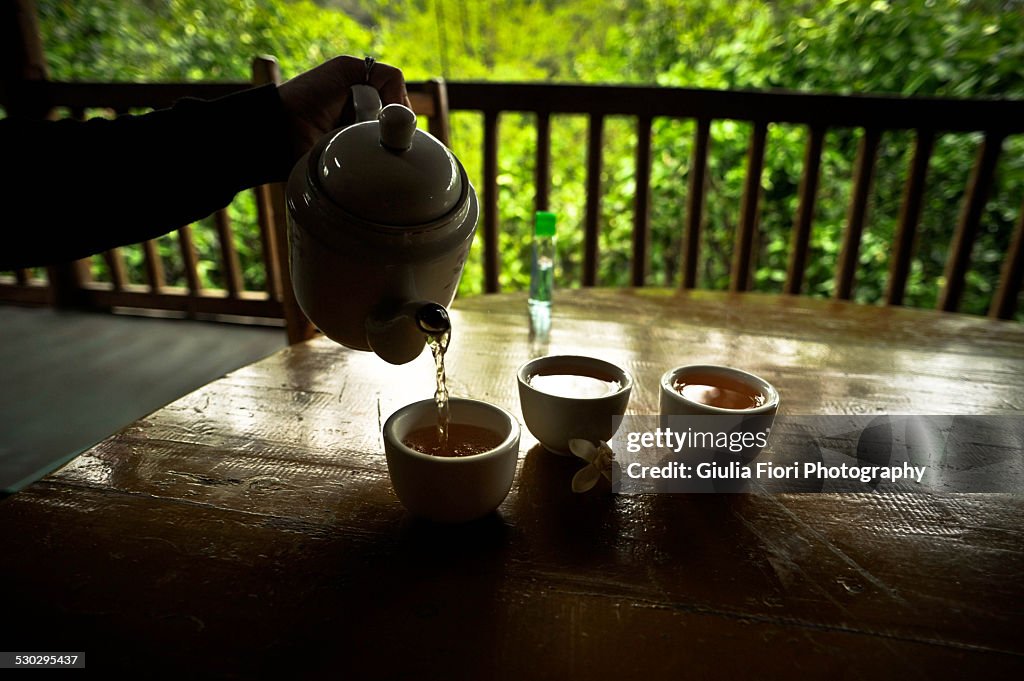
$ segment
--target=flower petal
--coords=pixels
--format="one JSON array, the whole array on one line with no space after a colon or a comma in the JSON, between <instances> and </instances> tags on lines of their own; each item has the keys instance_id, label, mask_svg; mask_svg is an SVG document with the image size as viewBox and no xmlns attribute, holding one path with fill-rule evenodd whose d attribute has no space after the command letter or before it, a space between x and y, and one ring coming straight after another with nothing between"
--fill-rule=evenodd
<instances>
[{"instance_id":1,"label":"flower petal","mask_svg":"<svg viewBox=\"0 0 1024 681\"><path fill-rule=\"evenodd\" d=\"M578 438L569 440L569 447L571 452L576 456L590 463L594 461L598 454L598 451L590 441Z\"/></svg>"},{"instance_id":2,"label":"flower petal","mask_svg":"<svg viewBox=\"0 0 1024 681\"><path fill-rule=\"evenodd\" d=\"M593 488L601 476L600 470L589 464L577 472L574 476L572 482L572 491L578 493L585 492Z\"/></svg>"}]
</instances>

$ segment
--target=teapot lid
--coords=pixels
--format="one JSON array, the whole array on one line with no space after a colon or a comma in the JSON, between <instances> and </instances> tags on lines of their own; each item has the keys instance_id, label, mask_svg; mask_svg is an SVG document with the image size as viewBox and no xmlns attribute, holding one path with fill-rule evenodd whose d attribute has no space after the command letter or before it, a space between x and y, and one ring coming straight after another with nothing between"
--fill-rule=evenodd
<instances>
[{"instance_id":1,"label":"teapot lid","mask_svg":"<svg viewBox=\"0 0 1024 681\"><path fill-rule=\"evenodd\" d=\"M383 107L375 121L357 123L338 131L311 161L310 171L316 173L316 181L331 200L356 217L386 226L403 227L424 224L441 218L457 206L463 193L464 182L460 165L450 151L432 135L416 128L416 114L398 103Z\"/></svg>"}]
</instances>

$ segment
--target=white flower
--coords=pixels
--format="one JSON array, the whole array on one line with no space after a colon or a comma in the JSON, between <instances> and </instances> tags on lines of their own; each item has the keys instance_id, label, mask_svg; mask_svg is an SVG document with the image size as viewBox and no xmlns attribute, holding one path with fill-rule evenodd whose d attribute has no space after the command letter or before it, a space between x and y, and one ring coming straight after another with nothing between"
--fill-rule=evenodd
<instances>
[{"instance_id":1,"label":"white flower","mask_svg":"<svg viewBox=\"0 0 1024 681\"><path fill-rule=\"evenodd\" d=\"M586 439L570 439L569 444L570 451L576 456L586 461L588 465L579 470L572 479L572 490L577 493L589 491L597 482L602 475L611 482L612 478L612 469L615 454L606 442L598 440L598 447Z\"/></svg>"}]
</instances>

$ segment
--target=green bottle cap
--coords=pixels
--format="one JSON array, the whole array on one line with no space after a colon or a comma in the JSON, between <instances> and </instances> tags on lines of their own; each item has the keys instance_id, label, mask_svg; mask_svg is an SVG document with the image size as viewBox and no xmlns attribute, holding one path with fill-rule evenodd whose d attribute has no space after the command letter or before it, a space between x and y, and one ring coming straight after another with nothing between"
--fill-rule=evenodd
<instances>
[{"instance_id":1,"label":"green bottle cap","mask_svg":"<svg viewBox=\"0 0 1024 681\"><path fill-rule=\"evenodd\" d=\"M554 213L545 211L537 211L535 221L535 236L555 236L556 215Z\"/></svg>"}]
</instances>

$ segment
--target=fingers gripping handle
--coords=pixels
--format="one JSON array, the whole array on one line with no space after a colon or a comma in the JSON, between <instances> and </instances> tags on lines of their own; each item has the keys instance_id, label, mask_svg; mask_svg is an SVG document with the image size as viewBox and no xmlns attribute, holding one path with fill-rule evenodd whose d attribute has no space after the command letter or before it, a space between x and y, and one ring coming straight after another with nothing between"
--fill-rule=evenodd
<instances>
[{"instance_id":1,"label":"fingers gripping handle","mask_svg":"<svg viewBox=\"0 0 1024 681\"><path fill-rule=\"evenodd\" d=\"M351 87L351 91L356 122L376 121L382 107L380 96L377 90L369 85L355 85Z\"/></svg>"}]
</instances>

